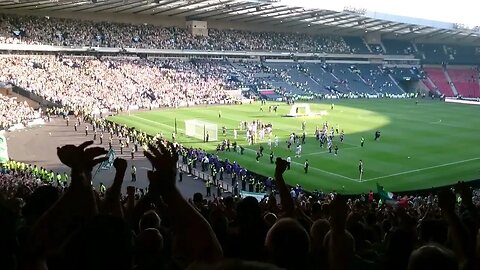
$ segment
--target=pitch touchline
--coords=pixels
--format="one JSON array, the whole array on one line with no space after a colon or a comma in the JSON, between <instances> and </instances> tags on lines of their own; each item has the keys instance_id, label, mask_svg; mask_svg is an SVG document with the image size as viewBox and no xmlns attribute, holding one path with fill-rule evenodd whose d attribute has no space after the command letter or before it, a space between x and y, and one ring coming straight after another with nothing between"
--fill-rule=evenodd
<instances>
[{"instance_id":1,"label":"pitch touchline","mask_svg":"<svg viewBox=\"0 0 480 270\"><path fill-rule=\"evenodd\" d=\"M393 174L382 176L364 180L361 182L364 182L376 180L390 177L407 174L416 172L428 170L453 165L464 163L480 159L480 157L476 157L478 158L473 158L459 161L441 164L439 165L422 168Z\"/></svg>"}]
</instances>

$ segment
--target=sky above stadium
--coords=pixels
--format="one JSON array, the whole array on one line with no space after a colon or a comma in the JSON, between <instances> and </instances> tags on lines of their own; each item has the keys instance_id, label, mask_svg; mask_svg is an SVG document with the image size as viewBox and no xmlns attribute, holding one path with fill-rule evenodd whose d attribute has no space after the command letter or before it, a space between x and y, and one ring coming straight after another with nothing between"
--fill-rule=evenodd
<instances>
[{"instance_id":1,"label":"sky above stadium","mask_svg":"<svg viewBox=\"0 0 480 270\"><path fill-rule=\"evenodd\" d=\"M293 6L300 6L304 7L325 9L337 11L341 11L346 7L361 8L371 12L376 12L394 15L417 18L445 22L460 23L471 27L476 26L480 26L480 16L477 15L480 8L480 1L465 0L445 1L413 0L335 0L331 1L313 0L281 0L281 3L287 4Z\"/></svg>"}]
</instances>

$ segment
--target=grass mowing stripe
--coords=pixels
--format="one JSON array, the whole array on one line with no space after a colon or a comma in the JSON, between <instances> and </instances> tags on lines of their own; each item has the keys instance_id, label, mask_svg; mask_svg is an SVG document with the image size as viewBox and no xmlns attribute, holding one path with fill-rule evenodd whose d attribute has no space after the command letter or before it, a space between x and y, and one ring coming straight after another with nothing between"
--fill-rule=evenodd
<instances>
[{"instance_id":1,"label":"grass mowing stripe","mask_svg":"<svg viewBox=\"0 0 480 270\"><path fill-rule=\"evenodd\" d=\"M144 118L133 114L129 116L136 118L137 119L142 119L142 121L144 121L152 123L158 126L162 126L166 127L170 129L173 129L174 127L167 124L165 124L155 121L145 118ZM177 129L184 130L182 129L181 129L177 127Z\"/></svg>"},{"instance_id":2,"label":"grass mowing stripe","mask_svg":"<svg viewBox=\"0 0 480 270\"><path fill-rule=\"evenodd\" d=\"M439 101L419 100L418 107L413 100L380 100L347 100L321 101L309 104L313 112L327 110L329 115L322 117L301 117L295 118L281 117L289 112L290 107L282 103L268 103L264 108L270 105L279 104L278 113L259 112L260 103L220 106L203 106L171 109L167 108L154 111L136 112L134 118L125 114L111 119L145 131L153 135L161 130L166 134L174 129L174 118L178 121L179 128L184 129L184 120L197 118L216 124L220 127L225 126L229 129L224 138L219 131L219 139L229 139L233 141L231 128L238 128L239 120L248 121L259 120L265 123L273 123L274 134L279 137L281 145L273 150L275 156L285 157L295 152L286 150L286 139L292 131L301 132L301 122L307 121L307 140L302 149L302 158L293 158L292 169L285 173L288 184L300 184L308 190L318 189L323 191L338 190L348 193L366 192L375 187L375 181L392 191L408 190L456 183L459 179L467 181L479 178L477 162L465 162L450 166L446 165L453 160L465 160L479 156L477 144L480 131L480 121L478 108L463 106L451 106ZM250 171L265 175L271 175L275 167L265 157L256 162L254 151L261 145L266 146L266 141L261 141L249 147L244 140L243 132L237 130L240 137L237 142L246 148L245 155L214 151L219 142L205 143L187 136L179 131L176 140L186 146L200 147L220 157L235 160ZM338 124L346 133L344 146L334 139L340 148L338 156L318 153L328 149L319 149L319 143L312 137L315 126L322 126L326 121L335 128ZM358 159L363 160L368 168L363 178L368 181L358 182ZM381 130L382 134L381 142L373 142L374 130ZM307 157L312 169L305 175L303 168L303 162ZM360 137L366 138L364 148L360 147ZM335 103L335 110L330 110L331 101ZM218 111L222 111L222 117L218 118ZM441 119L441 124L435 124Z\"/></svg>"}]
</instances>

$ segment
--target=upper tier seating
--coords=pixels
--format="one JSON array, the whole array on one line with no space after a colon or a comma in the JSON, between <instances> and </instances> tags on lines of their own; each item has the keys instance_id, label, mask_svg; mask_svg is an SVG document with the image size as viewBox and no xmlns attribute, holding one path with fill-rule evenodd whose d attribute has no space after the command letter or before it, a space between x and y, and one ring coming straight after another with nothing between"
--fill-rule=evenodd
<instances>
[{"instance_id":1,"label":"upper tier seating","mask_svg":"<svg viewBox=\"0 0 480 270\"><path fill-rule=\"evenodd\" d=\"M404 55L408 55L416 53L414 51L413 45L408 41L398 40L387 39L382 40L382 42L386 50L386 54Z\"/></svg>"},{"instance_id":2,"label":"upper tier seating","mask_svg":"<svg viewBox=\"0 0 480 270\"><path fill-rule=\"evenodd\" d=\"M183 49L241 51L277 51L300 52L343 53L350 53L350 49L342 37L334 36L314 35L291 33L257 32L234 30L221 30L210 28L208 37L192 36L185 28L175 27L164 27L147 24L125 24L106 22L96 22L44 17L7 15L0 15L1 22L0 27L0 43L41 44L63 46L83 46L129 48Z\"/></svg>"},{"instance_id":3,"label":"upper tier seating","mask_svg":"<svg viewBox=\"0 0 480 270\"><path fill-rule=\"evenodd\" d=\"M440 44L417 44L418 52L421 60L426 63L433 64L442 64L447 62L448 60L444 47Z\"/></svg>"},{"instance_id":4,"label":"upper tier seating","mask_svg":"<svg viewBox=\"0 0 480 270\"><path fill-rule=\"evenodd\" d=\"M371 54L366 45L361 37L348 36L343 38L344 39L346 43L350 48L351 53L362 54Z\"/></svg>"},{"instance_id":5,"label":"upper tier seating","mask_svg":"<svg viewBox=\"0 0 480 270\"><path fill-rule=\"evenodd\" d=\"M470 46L445 45L448 61L450 63L468 65L476 65L480 63L480 52L476 47Z\"/></svg>"}]
</instances>

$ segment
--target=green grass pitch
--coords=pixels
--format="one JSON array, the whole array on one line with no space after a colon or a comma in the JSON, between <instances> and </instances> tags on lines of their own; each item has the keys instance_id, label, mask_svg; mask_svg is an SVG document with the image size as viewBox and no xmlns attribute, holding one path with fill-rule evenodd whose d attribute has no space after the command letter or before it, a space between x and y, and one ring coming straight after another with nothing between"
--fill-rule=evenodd
<instances>
[{"instance_id":1,"label":"green grass pitch","mask_svg":"<svg viewBox=\"0 0 480 270\"><path fill-rule=\"evenodd\" d=\"M284 117L291 108L284 103L268 103L260 113L260 103L225 106L206 106L138 112L110 117L114 121L141 130L153 135L163 132L167 139L171 137L176 117L178 130L177 141L187 146L199 147L214 152L217 142L204 143L197 139L186 137L184 133L184 119L198 119L218 124L218 140L228 138L233 142L233 128L238 129L240 121L252 121L258 119L264 123L271 123L273 127L273 134L281 138L279 147L273 149L275 156L286 158L289 154L292 158L292 167L285 175L286 181L292 185L299 184L308 190L336 191L346 193L359 193L374 190L377 182L389 191L402 191L429 188L455 183L459 180L472 180L480 178L480 107L467 105L449 104L436 100L420 100L418 104L413 100L378 99L380 100L335 100L334 110L330 108L331 101L310 104L313 112L327 111L329 115L292 118ZM275 165L269 163L267 139L252 146L247 145L244 132L239 132L237 142L247 148L244 155L231 152L217 153L222 158L227 158L231 161L236 161L251 171L272 177ZM338 156L328 153L326 148L321 149L314 137L314 130L317 125L321 127L324 121L345 131L345 139L343 144L339 143L338 135L333 141L340 147ZM285 143L290 132L301 133L301 124L305 120L307 124L307 139L300 158L294 158L294 146L289 153ZM258 164L255 160L255 152L259 143L263 144L266 152ZM360 183L359 179L358 163L361 158L364 162L364 174ZM270 104L280 104L277 114L267 112ZM305 159L309 159L310 169L308 174L304 174L303 165ZM374 141L374 133L377 129L382 131L381 141ZM229 130L225 138L221 132L221 126L226 126ZM364 147L360 147L360 140L362 136L366 139ZM221 110L222 118L217 117Z\"/></svg>"}]
</instances>

